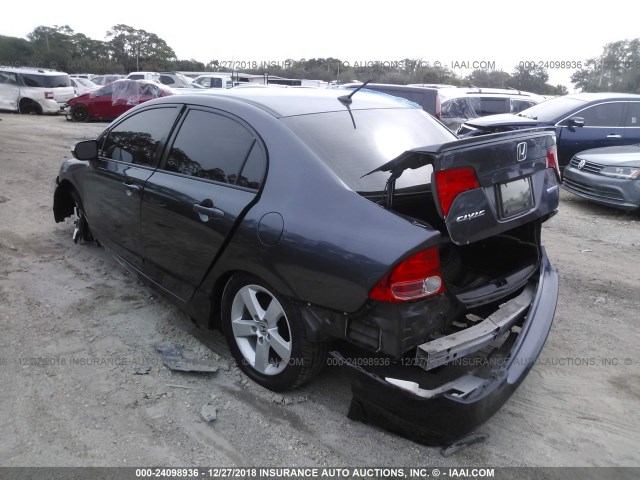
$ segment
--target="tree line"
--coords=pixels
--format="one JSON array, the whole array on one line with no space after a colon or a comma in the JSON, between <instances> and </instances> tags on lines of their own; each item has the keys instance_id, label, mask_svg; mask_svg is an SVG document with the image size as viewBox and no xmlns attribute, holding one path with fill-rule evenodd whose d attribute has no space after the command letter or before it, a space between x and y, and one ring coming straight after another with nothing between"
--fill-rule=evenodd
<instances>
[{"instance_id":1,"label":"tree line","mask_svg":"<svg viewBox=\"0 0 640 480\"><path fill-rule=\"evenodd\" d=\"M157 71L230 71L226 62L214 59L206 64L195 60L180 60L170 46L156 34L119 23L107 31L104 40L95 40L66 26L38 26L25 38L0 36L0 65L51 68L72 73L127 73L140 70ZM510 73L502 70L476 70L462 78L446 67L429 65L419 59L403 59L398 61L360 65L351 65L336 58L312 58L270 63L266 65L248 65L241 71L252 74L267 74L289 78L302 78L342 82L371 80L378 83L419 84L448 84L452 85L519 89L540 94L558 95L567 94L567 89L562 85L550 85L547 69L540 65L533 65L523 62ZM640 93L640 39L623 40L605 45L601 56L584 61L570 78L575 87L587 92L604 91L616 91L630 93Z\"/></svg>"}]
</instances>

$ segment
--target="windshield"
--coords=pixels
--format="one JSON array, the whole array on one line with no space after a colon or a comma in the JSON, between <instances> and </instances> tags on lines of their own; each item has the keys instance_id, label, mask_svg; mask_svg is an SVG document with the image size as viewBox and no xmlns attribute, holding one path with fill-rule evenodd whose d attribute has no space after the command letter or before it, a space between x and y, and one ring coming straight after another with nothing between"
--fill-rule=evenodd
<instances>
[{"instance_id":1,"label":"windshield","mask_svg":"<svg viewBox=\"0 0 640 480\"><path fill-rule=\"evenodd\" d=\"M377 172L362 178L366 174L411 149L439 144L456 140L455 135L420 109L387 109L353 110L352 114L357 128L354 127L347 109L343 111L322 113L283 118L282 121L304 141L348 187L358 192L365 193L382 192L389 177L389 172ZM414 170L406 170L396 183L397 189L429 184L432 170L430 165Z\"/></svg>"},{"instance_id":2,"label":"windshield","mask_svg":"<svg viewBox=\"0 0 640 480\"><path fill-rule=\"evenodd\" d=\"M38 74L22 73L21 76L25 85L29 87L51 88L64 87L70 87L72 86L69 75L46 75Z\"/></svg>"},{"instance_id":3,"label":"windshield","mask_svg":"<svg viewBox=\"0 0 640 480\"><path fill-rule=\"evenodd\" d=\"M76 78L75 80L81 84L87 87L94 87L97 85L91 81L87 79L81 78Z\"/></svg>"},{"instance_id":4,"label":"windshield","mask_svg":"<svg viewBox=\"0 0 640 480\"><path fill-rule=\"evenodd\" d=\"M550 99L520 112L517 115L540 121L556 121L562 119L562 117L572 111L582 106L587 102L569 97L560 97L558 98Z\"/></svg>"}]
</instances>

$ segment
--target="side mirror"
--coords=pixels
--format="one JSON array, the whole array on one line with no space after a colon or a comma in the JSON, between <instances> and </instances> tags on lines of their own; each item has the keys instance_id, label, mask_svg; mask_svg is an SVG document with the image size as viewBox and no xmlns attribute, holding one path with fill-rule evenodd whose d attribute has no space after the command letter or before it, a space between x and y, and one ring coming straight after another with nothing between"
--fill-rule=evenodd
<instances>
[{"instance_id":1,"label":"side mirror","mask_svg":"<svg viewBox=\"0 0 640 480\"><path fill-rule=\"evenodd\" d=\"M568 125L570 128L583 127L584 127L584 118L580 117L570 117L568 121Z\"/></svg>"},{"instance_id":2,"label":"side mirror","mask_svg":"<svg viewBox=\"0 0 640 480\"><path fill-rule=\"evenodd\" d=\"M76 143L72 151L74 158L81 160L96 160L98 157L98 146L96 140L89 140Z\"/></svg>"}]
</instances>

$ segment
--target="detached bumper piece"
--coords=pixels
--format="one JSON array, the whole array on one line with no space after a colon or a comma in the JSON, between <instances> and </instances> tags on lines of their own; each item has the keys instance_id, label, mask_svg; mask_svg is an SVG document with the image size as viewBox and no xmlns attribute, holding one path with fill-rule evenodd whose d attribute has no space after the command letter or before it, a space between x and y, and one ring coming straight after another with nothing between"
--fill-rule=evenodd
<instances>
[{"instance_id":1,"label":"detached bumper piece","mask_svg":"<svg viewBox=\"0 0 640 480\"><path fill-rule=\"evenodd\" d=\"M558 275L543 250L539 276L528 285L520 295L507 302L484 321L475 326L419 346L415 360L373 367L362 367L357 358L348 358L337 352L331 352L332 356L349 368L353 395L348 415L350 419L374 424L415 441L432 446L447 445L470 433L489 418L502 406L523 380L539 356L550 330L555 312L558 292Z\"/></svg>"}]
</instances>

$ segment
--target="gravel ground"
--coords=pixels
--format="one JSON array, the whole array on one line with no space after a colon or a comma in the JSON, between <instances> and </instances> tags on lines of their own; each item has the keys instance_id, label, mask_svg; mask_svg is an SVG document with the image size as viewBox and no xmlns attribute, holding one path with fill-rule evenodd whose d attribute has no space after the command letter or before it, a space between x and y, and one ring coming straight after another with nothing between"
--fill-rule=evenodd
<instances>
[{"instance_id":1,"label":"gravel ground","mask_svg":"<svg viewBox=\"0 0 640 480\"><path fill-rule=\"evenodd\" d=\"M236 367L220 333L200 330L174 307L121 268L102 248L71 243L71 223L54 224L51 207L56 173L74 141L95 137L106 124L75 124L58 117L0 114L0 405L0 466L406 466L429 465L456 466L640 466L640 328L638 324L640 269L640 216L600 207L563 192L560 214L544 225L544 241L551 259L560 271L561 291L555 322L539 361L517 392L498 413L478 430L490 437L445 459L437 449L419 445L371 426L347 420L351 388L342 369L329 367L311 384L287 395L276 395L249 381ZM155 346L165 343L181 346L185 356L211 361L220 367L217 373L204 374L172 372L163 365ZM199 413L206 403L216 408L217 419L207 424ZM135 374L140 367L150 367L148 374Z\"/></svg>"}]
</instances>

